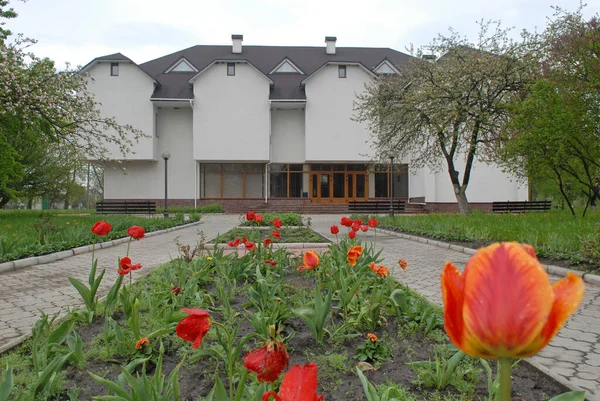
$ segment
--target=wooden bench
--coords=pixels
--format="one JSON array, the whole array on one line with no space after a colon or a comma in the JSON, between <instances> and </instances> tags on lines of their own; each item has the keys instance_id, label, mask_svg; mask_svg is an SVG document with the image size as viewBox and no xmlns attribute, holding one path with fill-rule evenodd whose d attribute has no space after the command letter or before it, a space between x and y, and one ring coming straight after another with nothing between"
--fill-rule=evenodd
<instances>
[{"instance_id":1,"label":"wooden bench","mask_svg":"<svg viewBox=\"0 0 600 401\"><path fill-rule=\"evenodd\" d=\"M96 203L96 212L100 214L140 214L144 213L151 214L156 213L156 202L152 201L102 201Z\"/></svg>"},{"instance_id":2,"label":"wooden bench","mask_svg":"<svg viewBox=\"0 0 600 401\"><path fill-rule=\"evenodd\" d=\"M494 213L516 213L535 212L537 211L542 212L551 210L551 201L507 201L505 202L493 202L492 208Z\"/></svg>"},{"instance_id":3,"label":"wooden bench","mask_svg":"<svg viewBox=\"0 0 600 401\"><path fill-rule=\"evenodd\" d=\"M364 201L350 201L348 205L350 212L355 213L386 213L390 211L390 200L368 200ZM403 212L405 209L405 201L401 200L394 200L392 205L394 212Z\"/></svg>"}]
</instances>

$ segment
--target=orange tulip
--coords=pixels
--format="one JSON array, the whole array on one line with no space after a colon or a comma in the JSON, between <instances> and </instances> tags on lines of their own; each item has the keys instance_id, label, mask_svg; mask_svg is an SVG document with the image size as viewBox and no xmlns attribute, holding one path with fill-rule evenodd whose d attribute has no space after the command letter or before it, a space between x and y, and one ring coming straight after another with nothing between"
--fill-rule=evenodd
<instances>
[{"instance_id":1,"label":"orange tulip","mask_svg":"<svg viewBox=\"0 0 600 401\"><path fill-rule=\"evenodd\" d=\"M357 262L357 260L362 254L363 250L362 246L352 246L348 251L347 255L347 259L349 263L351 266L355 266Z\"/></svg>"},{"instance_id":2,"label":"orange tulip","mask_svg":"<svg viewBox=\"0 0 600 401\"><path fill-rule=\"evenodd\" d=\"M303 265L299 266L297 270L312 270L316 268L320 263L320 259L318 255L314 250L310 250L305 253L303 257Z\"/></svg>"},{"instance_id":3,"label":"orange tulip","mask_svg":"<svg viewBox=\"0 0 600 401\"><path fill-rule=\"evenodd\" d=\"M468 261L462 275L453 264L447 262L441 275L445 329L453 344L469 355L477 357L506 360L528 357L536 354L550 342L581 302L584 291L583 279L571 273L552 285L547 274L538 260L532 247L515 243L497 243L481 249Z\"/></svg>"}]
</instances>

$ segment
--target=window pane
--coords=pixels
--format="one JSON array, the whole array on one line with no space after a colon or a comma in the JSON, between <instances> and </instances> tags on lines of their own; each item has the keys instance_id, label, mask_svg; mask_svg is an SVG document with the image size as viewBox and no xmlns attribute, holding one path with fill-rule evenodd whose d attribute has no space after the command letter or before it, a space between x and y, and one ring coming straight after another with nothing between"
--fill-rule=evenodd
<instances>
[{"instance_id":1,"label":"window pane","mask_svg":"<svg viewBox=\"0 0 600 401\"><path fill-rule=\"evenodd\" d=\"M223 171L232 171L239 172L243 171L243 164L223 164Z\"/></svg>"},{"instance_id":2,"label":"window pane","mask_svg":"<svg viewBox=\"0 0 600 401\"><path fill-rule=\"evenodd\" d=\"M243 176L241 172L237 173L223 173L223 198L242 198L243 192L242 184L243 180Z\"/></svg>"},{"instance_id":3,"label":"window pane","mask_svg":"<svg viewBox=\"0 0 600 401\"><path fill-rule=\"evenodd\" d=\"M404 173L400 173L398 174L394 173L394 186L393 191L394 197L408 197L408 174Z\"/></svg>"},{"instance_id":4,"label":"window pane","mask_svg":"<svg viewBox=\"0 0 600 401\"><path fill-rule=\"evenodd\" d=\"M227 66L227 75L230 76L234 76L235 74L235 64L233 63L228 63Z\"/></svg>"},{"instance_id":5,"label":"window pane","mask_svg":"<svg viewBox=\"0 0 600 401\"><path fill-rule=\"evenodd\" d=\"M289 170L292 171L303 171L303 165L301 164L290 164L289 166Z\"/></svg>"},{"instance_id":6,"label":"window pane","mask_svg":"<svg viewBox=\"0 0 600 401\"><path fill-rule=\"evenodd\" d=\"M333 196L336 198L344 198L345 196L345 173L334 173L333 176Z\"/></svg>"},{"instance_id":7,"label":"window pane","mask_svg":"<svg viewBox=\"0 0 600 401\"><path fill-rule=\"evenodd\" d=\"M375 197L387 197L389 196L388 191L388 174L386 173L375 173Z\"/></svg>"},{"instance_id":8,"label":"window pane","mask_svg":"<svg viewBox=\"0 0 600 401\"><path fill-rule=\"evenodd\" d=\"M203 198L221 198L221 174L217 172L218 173L212 172L207 172L203 174L202 191L204 195Z\"/></svg>"},{"instance_id":9,"label":"window pane","mask_svg":"<svg viewBox=\"0 0 600 401\"><path fill-rule=\"evenodd\" d=\"M343 164L333 164L332 167L333 171L345 171L345 165Z\"/></svg>"},{"instance_id":10,"label":"window pane","mask_svg":"<svg viewBox=\"0 0 600 401\"><path fill-rule=\"evenodd\" d=\"M289 188L289 197L300 197L302 196L303 184L303 174L301 173L290 173L289 176L290 183Z\"/></svg>"},{"instance_id":11,"label":"window pane","mask_svg":"<svg viewBox=\"0 0 600 401\"><path fill-rule=\"evenodd\" d=\"M202 164L203 171L220 171L221 169L221 164Z\"/></svg>"},{"instance_id":12,"label":"window pane","mask_svg":"<svg viewBox=\"0 0 600 401\"><path fill-rule=\"evenodd\" d=\"M270 191L270 197L287 197L287 173L271 173L270 176L270 185L269 183Z\"/></svg>"},{"instance_id":13,"label":"window pane","mask_svg":"<svg viewBox=\"0 0 600 401\"><path fill-rule=\"evenodd\" d=\"M311 170L314 171L330 171L331 169L331 165L329 164L315 164L311 165Z\"/></svg>"},{"instance_id":14,"label":"window pane","mask_svg":"<svg viewBox=\"0 0 600 401\"><path fill-rule=\"evenodd\" d=\"M260 172L262 173L264 169L264 165L259 163L253 163L251 164L246 164L244 165L245 171Z\"/></svg>"},{"instance_id":15,"label":"window pane","mask_svg":"<svg viewBox=\"0 0 600 401\"><path fill-rule=\"evenodd\" d=\"M287 164L271 164L270 166L269 164L269 169L274 172L277 171L287 171Z\"/></svg>"},{"instance_id":16,"label":"window pane","mask_svg":"<svg viewBox=\"0 0 600 401\"><path fill-rule=\"evenodd\" d=\"M318 174L314 174L313 173L311 183L312 181L311 187L312 197L316 198L317 196L318 198Z\"/></svg>"},{"instance_id":17,"label":"window pane","mask_svg":"<svg viewBox=\"0 0 600 401\"><path fill-rule=\"evenodd\" d=\"M340 78L346 78L346 66L344 65L340 65L338 69L339 77Z\"/></svg>"},{"instance_id":18,"label":"window pane","mask_svg":"<svg viewBox=\"0 0 600 401\"><path fill-rule=\"evenodd\" d=\"M118 76L119 74L119 67L118 63L111 63L111 75L114 76Z\"/></svg>"},{"instance_id":19,"label":"window pane","mask_svg":"<svg viewBox=\"0 0 600 401\"><path fill-rule=\"evenodd\" d=\"M330 196L330 176L327 174L320 174L320 197L323 198L329 198Z\"/></svg>"},{"instance_id":20,"label":"window pane","mask_svg":"<svg viewBox=\"0 0 600 401\"><path fill-rule=\"evenodd\" d=\"M246 177L245 196L247 198L263 198L263 177L264 177L262 173L246 173Z\"/></svg>"},{"instance_id":21,"label":"window pane","mask_svg":"<svg viewBox=\"0 0 600 401\"><path fill-rule=\"evenodd\" d=\"M356 177L356 197L359 198L365 198L366 196L366 175L364 174L357 174Z\"/></svg>"},{"instance_id":22,"label":"window pane","mask_svg":"<svg viewBox=\"0 0 600 401\"><path fill-rule=\"evenodd\" d=\"M366 171L366 164L348 164L347 166L347 170L350 171Z\"/></svg>"},{"instance_id":23,"label":"window pane","mask_svg":"<svg viewBox=\"0 0 600 401\"><path fill-rule=\"evenodd\" d=\"M385 165L386 164L377 164L379 165L375 165L375 171L380 172L385 172L389 171L389 164Z\"/></svg>"}]
</instances>

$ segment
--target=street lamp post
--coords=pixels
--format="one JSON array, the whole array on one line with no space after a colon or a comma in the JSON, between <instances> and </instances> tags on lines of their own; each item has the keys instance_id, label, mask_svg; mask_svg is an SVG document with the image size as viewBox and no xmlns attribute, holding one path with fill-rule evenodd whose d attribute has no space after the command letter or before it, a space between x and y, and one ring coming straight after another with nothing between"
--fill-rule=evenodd
<instances>
[{"instance_id":1,"label":"street lamp post","mask_svg":"<svg viewBox=\"0 0 600 401\"><path fill-rule=\"evenodd\" d=\"M391 151L390 153L389 151L388 156L390 159L390 186L389 184L390 190L390 209L389 213L392 218L394 217L393 196L394 192L393 173L393 165L394 155Z\"/></svg>"},{"instance_id":2,"label":"street lamp post","mask_svg":"<svg viewBox=\"0 0 600 401\"><path fill-rule=\"evenodd\" d=\"M168 160L171 156L170 152L166 151L162 153L162 158L164 159L165 163L165 180L164 178L165 185L164 199L165 198L164 212L163 214L165 218L169 218L168 207L168 181L167 170Z\"/></svg>"}]
</instances>

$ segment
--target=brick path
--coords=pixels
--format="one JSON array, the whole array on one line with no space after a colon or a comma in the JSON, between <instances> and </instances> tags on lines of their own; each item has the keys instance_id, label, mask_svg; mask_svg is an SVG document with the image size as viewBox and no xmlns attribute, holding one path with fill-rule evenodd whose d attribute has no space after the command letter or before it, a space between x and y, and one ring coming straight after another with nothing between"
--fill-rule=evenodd
<instances>
[{"instance_id":1,"label":"brick path","mask_svg":"<svg viewBox=\"0 0 600 401\"><path fill-rule=\"evenodd\" d=\"M546 368L552 373L585 390L589 400L600 400L600 287L585 283L586 292L582 303L553 341L536 356L530 359ZM377 235L377 248L383 247L384 264L394 269L395 277L433 302L441 304L440 274L446 261L450 260L461 269L471 256L464 253L428 244L404 239L388 235L383 235L380 231ZM332 224L338 224L341 216L325 215L312 215L311 217L313 229L322 235L335 241L335 236L331 235L329 229ZM398 257L406 259L410 266L403 272L397 265ZM372 230L365 233L359 232L359 239L373 241ZM552 277L553 281L559 277Z\"/></svg>"},{"instance_id":2,"label":"brick path","mask_svg":"<svg viewBox=\"0 0 600 401\"><path fill-rule=\"evenodd\" d=\"M40 310L49 315L66 311L71 307L83 305L80 296L68 281L66 277L71 276L87 284L91 263L91 253L85 253L54 262L35 266L8 273L0 273L0 351L17 341L23 336L31 333L31 329L40 316ZM134 272L134 276L146 275L154 268L178 256L176 243L195 245L198 241L200 232L204 233L209 241L219 233L224 233L239 223L239 216L203 215L200 224L135 241L131 243L130 257L134 263L142 263L143 269ZM98 292L101 297L106 294L116 279L117 257L126 255L127 243L96 250L95 254L98 260L98 270L106 268L106 273Z\"/></svg>"}]
</instances>

